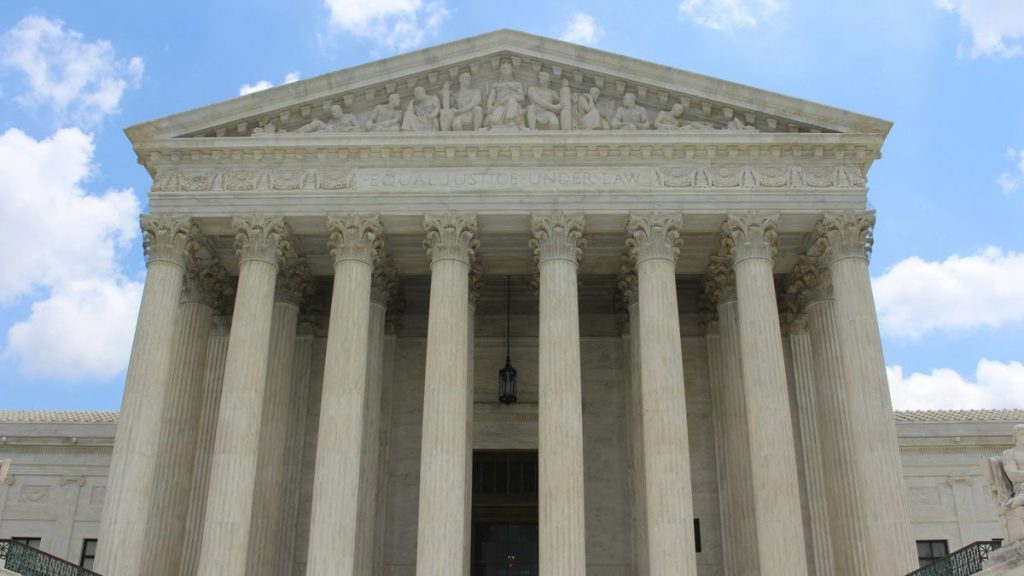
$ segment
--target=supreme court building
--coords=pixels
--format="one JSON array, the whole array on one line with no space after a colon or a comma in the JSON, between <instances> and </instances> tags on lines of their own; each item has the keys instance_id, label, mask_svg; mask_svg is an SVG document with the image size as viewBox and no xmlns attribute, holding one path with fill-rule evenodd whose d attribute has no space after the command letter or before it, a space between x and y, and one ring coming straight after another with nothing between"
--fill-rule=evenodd
<instances>
[{"instance_id":1,"label":"supreme court building","mask_svg":"<svg viewBox=\"0 0 1024 576\"><path fill-rule=\"evenodd\" d=\"M875 215L867 209L867 176L891 125L886 121L600 51L512 31L498 31L320 76L133 126L126 131L153 182L144 229L148 271L104 499L96 569L106 576L378 575L711 576L898 576L917 567L868 265ZM499 369L516 368L515 402L499 402Z\"/></svg>"}]
</instances>

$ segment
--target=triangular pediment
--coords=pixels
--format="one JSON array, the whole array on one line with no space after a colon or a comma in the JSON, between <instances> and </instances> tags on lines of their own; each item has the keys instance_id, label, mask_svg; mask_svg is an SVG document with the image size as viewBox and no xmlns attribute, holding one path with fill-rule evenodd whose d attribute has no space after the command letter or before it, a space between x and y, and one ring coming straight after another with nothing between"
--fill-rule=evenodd
<instances>
[{"instance_id":1,"label":"triangular pediment","mask_svg":"<svg viewBox=\"0 0 1024 576\"><path fill-rule=\"evenodd\" d=\"M396 131L451 128L455 116L455 128L495 132L528 129L529 91L539 85L541 72L548 76L548 100L570 102L563 111L549 115L537 108L541 121L535 122L535 128L582 130L635 127L628 121L647 116L643 129L657 129L659 113L676 110L672 116L662 115L661 128L671 128L673 122L685 132L740 131L752 133L837 133L886 135L891 125L886 121L676 69L555 40L508 30L501 30L292 83L130 127L126 131L133 142L184 137L229 138L272 136L283 133L345 135L375 133L388 116L389 99L397 112L390 119L406 114L417 87L426 95L422 119L407 119ZM505 118L495 109L508 94L520 102L510 106L518 117ZM644 113L618 114L626 95L631 93ZM451 111L435 120L430 111L436 105ZM470 104L479 95L479 112ZM464 74L469 72L468 85L462 84ZM459 103L469 104L458 111Z\"/></svg>"}]
</instances>

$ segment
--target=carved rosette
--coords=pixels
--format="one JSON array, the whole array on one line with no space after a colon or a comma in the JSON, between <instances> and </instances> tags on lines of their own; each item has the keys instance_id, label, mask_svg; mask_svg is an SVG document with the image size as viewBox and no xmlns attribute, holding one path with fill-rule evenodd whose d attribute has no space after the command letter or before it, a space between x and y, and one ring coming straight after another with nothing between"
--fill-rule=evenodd
<instances>
[{"instance_id":1,"label":"carved rosette","mask_svg":"<svg viewBox=\"0 0 1024 576\"><path fill-rule=\"evenodd\" d=\"M873 230L875 223L875 211L863 211L857 212L847 211L840 213L824 213L817 223L816 230L818 237L815 243L815 251L826 258L830 263L845 258L859 258L868 259L873 245Z\"/></svg>"},{"instance_id":2,"label":"carved rosette","mask_svg":"<svg viewBox=\"0 0 1024 576\"><path fill-rule=\"evenodd\" d=\"M426 232L426 238L423 243L432 264L445 260L456 260L469 265L474 259L479 243L476 237L478 229L476 216L446 213L438 215L426 215L424 219L424 228Z\"/></svg>"},{"instance_id":3,"label":"carved rosette","mask_svg":"<svg viewBox=\"0 0 1024 576\"><path fill-rule=\"evenodd\" d=\"M182 290L182 302L197 303L216 308L223 308L224 300L231 290L229 278L227 271L218 261L212 259L204 260L194 259L187 263Z\"/></svg>"},{"instance_id":4,"label":"carved rosette","mask_svg":"<svg viewBox=\"0 0 1024 576\"><path fill-rule=\"evenodd\" d=\"M722 227L722 245L725 250L732 258L734 264L750 259L762 259L771 260L776 252L778 244L778 238L776 230L778 223L778 215L771 215L767 216L754 213L749 213L744 216L729 214Z\"/></svg>"},{"instance_id":5,"label":"carved rosette","mask_svg":"<svg viewBox=\"0 0 1024 576\"><path fill-rule=\"evenodd\" d=\"M235 232L235 249L240 261L258 260L277 265L283 260L285 250L289 248L291 243L287 240L288 228L282 217L269 217L262 215L255 215L244 217L235 217L232 222L232 227Z\"/></svg>"},{"instance_id":6,"label":"carved rosette","mask_svg":"<svg viewBox=\"0 0 1024 576\"><path fill-rule=\"evenodd\" d=\"M328 245L335 264L345 261L354 260L373 266L377 260L383 248L382 226L378 215L360 214L337 214L328 216L327 225L329 234Z\"/></svg>"},{"instance_id":7,"label":"carved rosette","mask_svg":"<svg viewBox=\"0 0 1024 576\"><path fill-rule=\"evenodd\" d=\"M716 307L723 303L737 300L735 274L728 258L721 256L712 256L704 277L704 293L712 307Z\"/></svg>"},{"instance_id":8,"label":"carved rosette","mask_svg":"<svg viewBox=\"0 0 1024 576\"><path fill-rule=\"evenodd\" d=\"M586 218L581 214L567 214L560 212L544 214L533 214L531 220L531 228L533 237L530 242L530 246L533 250L535 261L538 267L548 261L555 260L565 260L577 265L581 262L583 249L586 245L586 240L582 238Z\"/></svg>"},{"instance_id":9,"label":"carved rosette","mask_svg":"<svg viewBox=\"0 0 1024 576\"><path fill-rule=\"evenodd\" d=\"M190 217L173 215L162 215L158 216L142 215L140 219L140 225L144 236L143 243L147 264L157 261L172 263L183 268L198 248L196 240L199 236L199 231L197 226L193 224Z\"/></svg>"},{"instance_id":10,"label":"carved rosette","mask_svg":"<svg viewBox=\"0 0 1024 576\"><path fill-rule=\"evenodd\" d=\"M378 258L378 264L375 268L372 276L371 289L371 301L388 306L397 293L399 288L397 271L392 258L388 255L384 254Z\"/></svg>"},{"instance_id":11,"label":"carved rosette","mask_svg":"<svg viewBox=\"0 0 1024 576\"><path fill-rule=\"evenodd\" d=\"M682 219L682 214L653 212L648 214L631 214L627 226L627 236L626 245L632 257L637 265L647 260L658 259L667 260L675 264L679 254L682 243L681 237Z\"/></svg>"},{"instance_id":12,"label":"carved rosette","mask_svg":"<svg viewBox=\"0 0 1024 576\"><path fill-rule=\"evenodd\" d=\"M277 277L277 282L275 292L275 300L299 306L303 303L304 299L312 293L312 274L304 258L288 259L281 268Z\"/></svg>"}]
</instances>

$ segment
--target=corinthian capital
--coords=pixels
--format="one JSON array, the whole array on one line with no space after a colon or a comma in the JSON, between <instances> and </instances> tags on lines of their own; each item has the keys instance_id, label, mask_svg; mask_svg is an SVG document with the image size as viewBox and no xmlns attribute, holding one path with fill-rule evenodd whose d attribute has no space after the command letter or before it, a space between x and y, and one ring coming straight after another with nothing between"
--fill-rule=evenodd
<instances>
[{"instance_id":1,"label":"corinthian capital","mask_svg":"<svg viewBox=\"0 0 1024 576\"><path fill-rule=\"evenodd\" d=\"M476 216L445 213L438 215L426 215L424 219L424 228L427 234L423 244L432 263L446 260L456 260L468 264L472 261L479 244L476 238L478 228Z\"/></svg>"},{"instance_id":2,"label":"corinthian capital","mask_svg":"<svg viewBox=\"0 0 1024 576\"><path fill-rule=\"evenodd\" d=\"M560 212L543 214L533 214L531 221L532 238L529 244L533 250L535 260L539 265L551 260L566 260L578 265L582 257L582 251L587 242L582 238L585 222L584 216L580 214L567 214Z\"/></svg>"},{"instance_id":3,"label":"corinthian capital","mask_svg":"<svg viewBox=\"0 0 1024 576\"><path fill-rule=\"evenodd\" d=\"M822 264L819 259L803 257L798 260L786 281L785 292L786 297L790 299L793 309L798 312L802 312L809 303L819 300L831 298L832 291L831 274L827 267Z\"/></svg>"},{"instance_id":4,"label":"corinthian capital","mask_svg":"<svg viewBox=\"0 0 1024 576\"><path fill-rule=\"evenodd\" d=\"M712 256L704 277L704 292L710 304L715 307L723 303L737 300L735 273L727 257L719 256Z\"/></svg>"},{"instance_id":5,"label":"corinthian capital","mask_svg":"<svg viewBox=\"0 0 1024 576\"><path fill-rule=\"evenodd\" d=\"M140 226L144 235L143 245L147 263L158 261L169 262L183 267L199 246L195 241L198 236L198 227L193 224L190 217L174 215L162 215L158 216L142 215L140 219Z\"/></svg>"},{"instance_id":6,"label":"corinthian capital","mask_svg":"<svg viewBox=\"0 0 1024 576\"><path fill-rule=\"evenodd\" d=\"M284 251L290 246L287 238L288 228L281 217L269 217L262 215L255 215L243 217L235 217L232 222L232 227L235 232L235 249L240 261L253 260L260 260L276 265L283 259Z\"/></svg>"},{"instance_id":7,"label":"corinthian capital","mask_svg":"<svg viewBox=\"0 0 1024 576\"><path fill-rule=\"evenodd\" d=\"M845 258L868 258L873 244L873 230L875 223L875 211L847 211L840 213L824 213L817 223L816 230L818 236L814 248L816 253L822 255L830 262Z\"/></svg>"},{"instance_id":8,"label":"corinthian capital","mask_svg":"<svg viewBox=\"0 0 1024 576\"><path fill-rule=\"evenodd\" d=\"M629 306L638 302L639 298L638 281L636 270L631 257L623 255L618 281L618 293L624 306L628 309Z\"/></svg>"},{"instance_id":9,"label":"corinthian capital","mask_svg":"<svg viewBox=\"0 0 1024 576\"><path fill-rule=\"evenodd\" d=\"M734 264L748 259L757 258L771 260L777 250L778 240L776 229L778 224L778 215L762 215L754 213L749 213L744 216L729 214L722 227L722 244L726 251L733 259Z\"/></svg>"},{"instance_id":10,"label":"corinthian capital","mask_svg":"<svg viewBox=\"0 0 1024 576\"><path fill-rule=\"evenodd\" d=\"M382 226L378 215L358 214L337 214L327 216L327 225L329 234L328 246L336 264L344 261L353 260L363 262L372 266L376 262L383 247Z\"/></svg>"},{"instance_id":11,"label":"corinthian capital","mask_svg":"<svg viewBox=\"0 0 1024 576\"><path fill-rule=\"evenodd\" d=\"M279 271L275 292L275 300L292 304L297 306L301 305L304 299L312 293L312 274L304 258L299 257L286 261Z\"/></svg>"},{"instance_id":12,"label":"corinthian capital","mask_svg":"<svg viewBox=\"0 0 1024 576\"><path fill-rule=\"evenodd\" d=\"M397 293L399 288L397 272L392 259L389 255L381 255L378 260L378 264L375 268L372 276L371 291L371 301L388 306Z\"/></svg>"},{"instance_id":13,"label":"corinthian capital","mask_svg":"<svg viewBox=\"0 0 1024 576\"><path fill-rule=\"evenodd\" d=\"M656 259L668 260L674 264L677 260L682 241L680 237L683 217L679 214L654 212L645 215L631 214L627 226L628 237L626 243L631 255L637 264L647 260Z\"/></svg>"},{"instance_id":14,"label":"corinthian capital","mask_svg":"<svg viewBox=\"0 0 1024 576\"><path fill-rule=\"evenodd\" d=\"M194 302L213 307L223 307L223 299L232 291L227 271L220 263L213 259L201 260L192 259L186 266L182 295L182 302Z\"/></svg>"}]
</instances>

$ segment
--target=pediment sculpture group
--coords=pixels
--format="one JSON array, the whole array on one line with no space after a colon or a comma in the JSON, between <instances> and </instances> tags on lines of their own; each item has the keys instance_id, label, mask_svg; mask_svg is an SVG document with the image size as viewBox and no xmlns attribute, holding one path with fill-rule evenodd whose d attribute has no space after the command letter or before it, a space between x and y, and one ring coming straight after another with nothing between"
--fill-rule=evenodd
<instances>
[{"instance_id":1,"label":"pediment sculpture group","mask_svg":"<svg viewBox=\"0 0 1024 576\"><path fill-rule=\"evenodd\" d=\"M1024 423L1013 426L1014 446L1004 451L997 457L988 458L982 463L988 482L991 495L1006 525L1009 544L1024 542Z\"/></svg>"},{"instance_id":2,"label":"pediment sculpture group","mask_svg":"<svg viewBox=\"0 0 1024 576\"><path fill-rule=\"evenodd\" d=\"M478 88L473 87L471 72L465 71L458 76L458 89L452 90L449 82L445 82L438 94L428 94L423 86L415 86L411 100L404 105L399 94L391 92L387 102L376 106L365 124L337 103L330 106L330 118L315 119L293 131L299 133L336 132L449 131L590 130L686 130L693 131L736 130L757 131L756 127L747 124L737 117L732 118L724 128L718 128L710 122L683 119L685 109L682 103L675 103L670 110L659 111L652 122L646 109L638 103L635 93L626 92L611 119L599 108L600 88L595 86L583 93L573 93L566 78L559 89L551 88L549 72L539 71L537 84L524 88L523 83L514 79L512 62L505 60L499 64L499 79L489 86L486 95ZM271 122L253 130L253 136L272 134L281 131Z\"/></svg>"}]
</instances>

